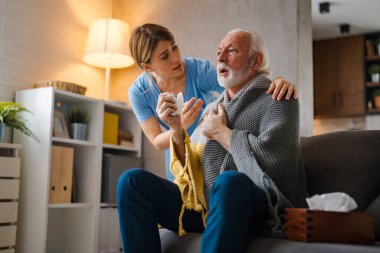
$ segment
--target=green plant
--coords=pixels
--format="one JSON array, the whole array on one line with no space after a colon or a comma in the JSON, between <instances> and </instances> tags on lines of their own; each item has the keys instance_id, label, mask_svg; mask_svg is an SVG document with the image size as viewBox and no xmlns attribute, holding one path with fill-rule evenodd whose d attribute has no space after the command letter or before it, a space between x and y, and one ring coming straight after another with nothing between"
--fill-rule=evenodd
<instances>
[{"instance_id":1,"label":"green plant","mask_svg":"<svg viewBox=\"0 0 380 253\"><path fill-rule=\"evenodd\" d=\"M372 64L374 65L370 65L368 68L368 72L370 75L378 73L380 73L380 64Z\"/></svg>"},{"instance_id":2,"label":"green plant","mask_svg":"<svg viewBox=\"0 0 380 253\"><path fill-rule=\"evenodd\" d=\"M29 110L17 103L13 102L0 102L0 122L6 125L7 126L18 130L24 134L28 136L29 136L37 141L39 141L38 137L28 128L26 124L24 119L18 114L21 112L26 112L31 113Z\"/></svg>"},{"instance_id":3,"label":"green plant","mask_svg":"<svg viewBox=\"0 0 380 253\"><path fill-rule=\"evenodd\" d=\"M380 89L377 89L373 91L372 94L373 97L380 96Z\"/></svg>"},{"instance_id":4,"label":"green plant","mask_svg":"<svg viewBox=\"0 0 380 253\"><path fill-rule=\"evenodd\" d=\"M80 108L71 108L68 113L69 121L69 123L80 123L87 124L89 120L89 115L87 111Z\"/></svg>"},{"instance_id":5,"label":"green plant","mask_svg":"<svg viewBox=\"0 0 380 253\"><path fill-rule=\"evenodd\" d=\"M374 45L376 45L380 44L380 37L376 38L374 41Z\"/></svg>"}]
</instances>

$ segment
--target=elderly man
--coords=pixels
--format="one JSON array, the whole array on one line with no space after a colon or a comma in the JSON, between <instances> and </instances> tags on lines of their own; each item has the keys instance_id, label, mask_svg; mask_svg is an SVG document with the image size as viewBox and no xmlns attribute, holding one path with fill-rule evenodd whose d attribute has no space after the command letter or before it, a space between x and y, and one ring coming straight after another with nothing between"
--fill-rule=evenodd
<instances>
[{"instance_id":1,"label":"elderly man","mask_svg":"<svg viewBox=\"0 0 380 253\"><path fill-rule=\"evenodd\" d=\"M202 243L202 252L244 252L248 234L261 234L279 237L283 236L282 225L282 216L285 207L305 206L306 184L299 147L299 116L297 100L283 101L273 101L266 91L271 82L267 77L269 70L268 54L264 43L260 36L254 32L239 30L233 30L220 43L218 51L218 82L227 89L219 99L207 107L198 126L190 138L182 127L180 116L171 116L176 109L175 100L170 94L164 93L160 95L157 110L162 120L171 127L171 170L176 179L173 183L140 169L131 170L123 174L118 183L118 205L122 238L125 252L160 252L160 242L157 223L182 235L188 232L204 232Z\"/></svg>"}]
</instances>

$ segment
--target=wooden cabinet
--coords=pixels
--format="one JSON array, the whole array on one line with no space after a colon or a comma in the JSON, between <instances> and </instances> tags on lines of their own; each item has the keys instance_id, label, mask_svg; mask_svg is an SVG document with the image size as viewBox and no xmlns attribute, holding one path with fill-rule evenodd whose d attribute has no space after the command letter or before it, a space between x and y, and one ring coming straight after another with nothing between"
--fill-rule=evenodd
<instances>
[{"instance_id":1,"label":"wooden cabinet","mask_svg":"<svg viewBox=\"0 0 380 253\"><path fill-rule=\"evenodd\" d=\"M364 64L364 36L355 36L349 37L313 42L314 73L314 105L316 117L348 117L361 116L365 115Z\"/></svg>"},{"instance_id":2,"label":"wooden cabinet","mask_svg":"<svg viewBox=\"0 0 380 253\"><path fill-rule=\"evenodd\" d=\"M24 115L31 129L42 141L37 142L15 131L14 141L23 145L21 156L24 161L21 166L22 182L20 189L19 222L19 228L17 232L17 244L16 251L21 252L41 252L69 253L99 252L99 229L103 229L100 219L101 208L115 208L115 204L101 203L102 160L103 154L115 153L119 155L141 157L141 148L142 132L131 108L110 102L91 98L51 88L39 88L16 92L16 101L30 110L34 115ZM71 203L49 203L49 187L51 178L52 146L70 147L74 152L73 199ZM88 111L90 120L87 126L87 140L78 140L53 136L53 119L55 110L66 111L73 107L79 107ZM133 145L123 146L103 143L103 137L104 115L107 111L119 115L119 129L130 132L133 136ZM117 216L113 215L114 221L107 221L112 224L117 223Z\"/></svg>"}]
</instances>

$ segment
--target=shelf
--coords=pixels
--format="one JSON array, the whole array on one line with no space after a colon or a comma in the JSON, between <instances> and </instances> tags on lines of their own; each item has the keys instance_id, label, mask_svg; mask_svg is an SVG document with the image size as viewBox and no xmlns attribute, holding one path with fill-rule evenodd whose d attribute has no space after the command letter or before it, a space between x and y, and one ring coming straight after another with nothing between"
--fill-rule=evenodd
<instances>
[{"instance_id":1,"label":"shelf","mask_svg":"<svg viewBox=\"0 0 380 253\"><path fill-rule=\"evenodd\" d=\"M87 208L92 207L92 205L88 203L59 203L55 204L49 204L48 207L51 208Z\"/></svg>"},{"instance_id":2,"label":"shelf","mask_svg":"<svg viewBox=\"0 0 380 253\"><path fill-rule=\"evenodd\" d=\"M134 147L129 147L117 145L109 144L103 144L103 148L106 149L111 149L125 151L130 151L137 152L139 151L138 148Z\"/></svg>"},{"instance_id":3,"label":"shelf","mask_svg":"<svg viewBox=\"0 0 380 253\"><path fill-rule=\"evenodd\" d=\"M380 109L376 108L367 108L367 113L370 114L380 114Z\"/></svg>"},{"instance_id":4,"label":"shelf","mask_svg":"<svg viewBox=\"0 0 380 253\"><path fill-rule=\"evenodd\" d=\"M380 87L380 82L367 82L366 85L368 87Z\"/></svg>"},{"instance_id":5,"label":"shelf","mask_svg":"<svg viewBox=\"0 0 380 253\"><path fill-rule=\"evenodd\" d=\"M102 208L116 208L117 206L117 204L113 203L101 203L100 206Z\"/></svg>"},{"instance_id":6,"label":"shelf","mask_svg":"<svg viewBox=\"0 0 380 253\"><path fill-rule=\"evenodd\" d=\"M94 142L79 140L66 138L58 137L52 137L52 141L58 143L71 144L79 146L95 146L95 144Z\"/></svg>"},{"instance_id":7,"label":"shelf","mask_svg":"<svg viewBox=\"0 0 380 253\"><path fill-rule=\"evenodd\" d=\"M371 56L366 56L366 60L369 61L380 61L380 55L375 55Z\"/></svg>"}]
</instances>

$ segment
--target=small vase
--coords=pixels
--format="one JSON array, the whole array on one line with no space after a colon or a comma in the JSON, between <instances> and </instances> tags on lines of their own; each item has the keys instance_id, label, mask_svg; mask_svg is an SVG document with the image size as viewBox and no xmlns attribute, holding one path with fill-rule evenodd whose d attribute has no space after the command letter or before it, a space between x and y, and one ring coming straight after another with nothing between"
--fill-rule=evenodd
<instances>
[{"instance_id":1,"label":"small vase","mask_svg":"<svg viewBox=\"0 0 380 253\"><path fill-rule=\"evenodd\" d=\"M87 125L88 124L78 123L71 123L70 125L70 129L71 137L74 139L80 140L84 140L86 139Z\"/></svg>"},{"instance_id":2,"label":"small vase","mask_svg":"<svg viewBox=\"0 0 380 253\"><path fill-rule=\"evenodd\" d=\"M3 142L4 140L6 125L4 123L0 123L0 142Z\"/></svg>"},{"instance_id":3,"label":"small vase","mask_svg":"<svg viewBox=\"0 0 380 253\"><path fill-rule=\"evenodd\" d=\"M380 78L380 73L375 73L371 75L372 82L379 82Z\"/></svg>"}]
</instances>

